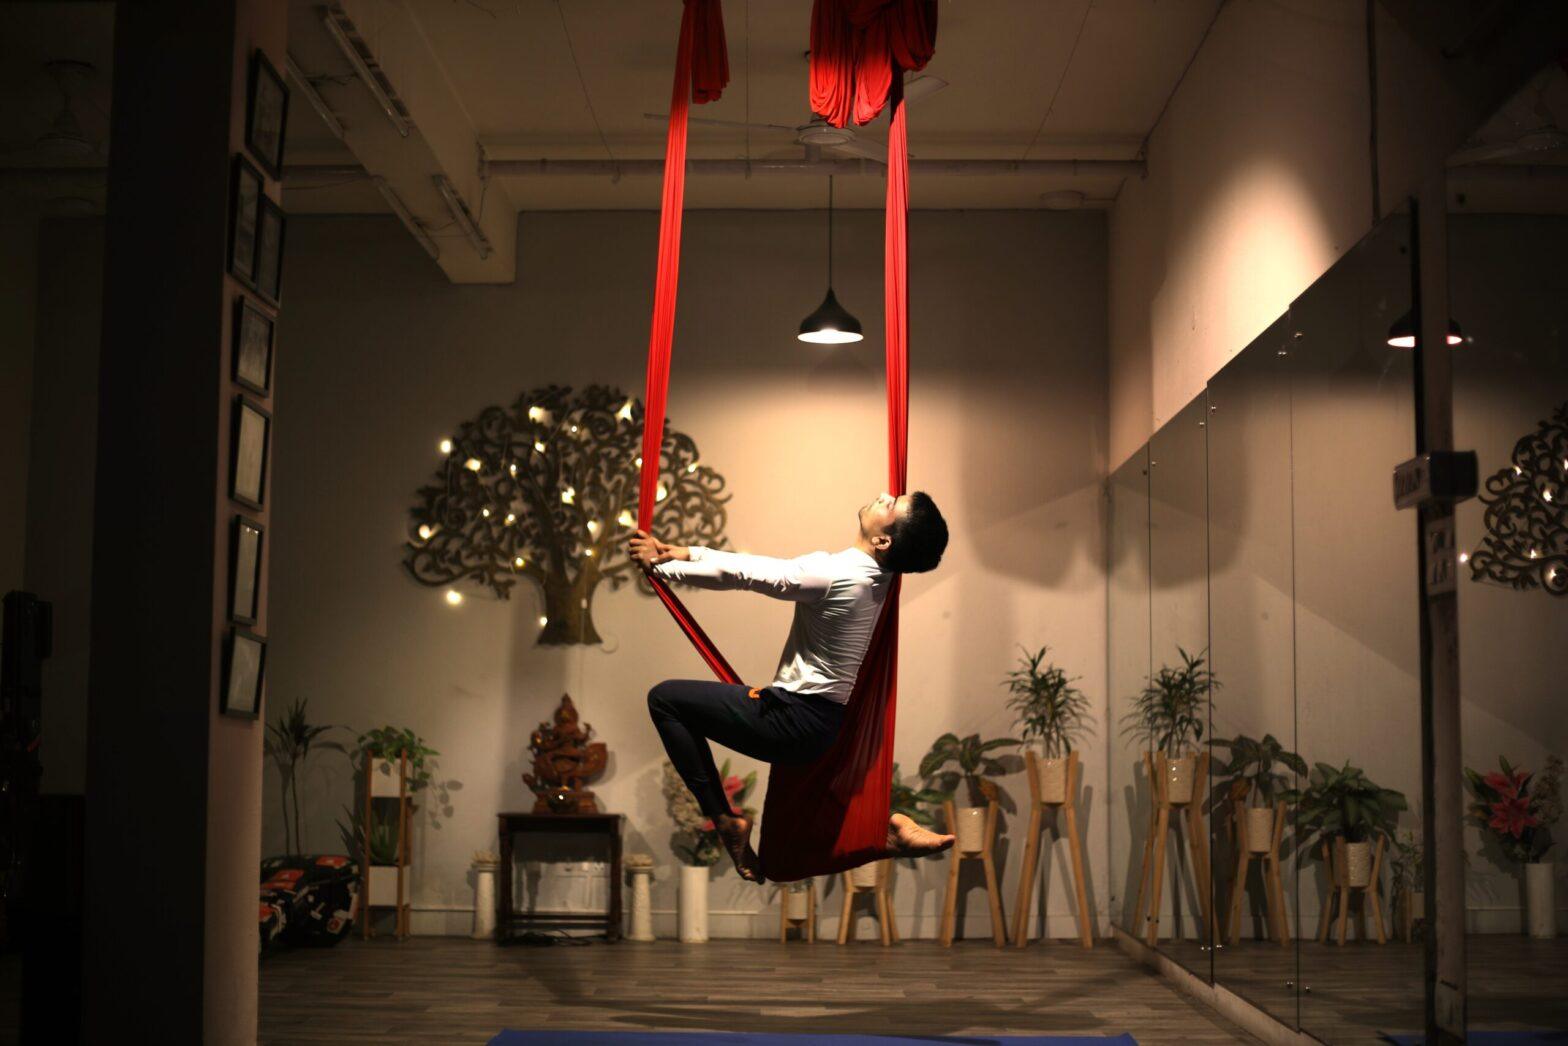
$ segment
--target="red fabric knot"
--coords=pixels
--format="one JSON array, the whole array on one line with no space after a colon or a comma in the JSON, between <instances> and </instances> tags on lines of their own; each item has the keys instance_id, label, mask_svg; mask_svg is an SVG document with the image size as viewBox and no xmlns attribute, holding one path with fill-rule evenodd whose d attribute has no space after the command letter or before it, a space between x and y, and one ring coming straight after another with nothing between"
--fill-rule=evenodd
<instances>
[{"instance_id":1,"label":"red fabric knot","mask_svg":"<svg viewBox=\"0 0 1568 1046\"><path fill-rule=\"evenodd\" d=\"M876 117L887 103L896 72L922 70L934 53L937 19L936 0L814 0L810 49L810 102L812 110L834 126L843 127L851 120L863 125Z\"/></svg>"}]
</instances>

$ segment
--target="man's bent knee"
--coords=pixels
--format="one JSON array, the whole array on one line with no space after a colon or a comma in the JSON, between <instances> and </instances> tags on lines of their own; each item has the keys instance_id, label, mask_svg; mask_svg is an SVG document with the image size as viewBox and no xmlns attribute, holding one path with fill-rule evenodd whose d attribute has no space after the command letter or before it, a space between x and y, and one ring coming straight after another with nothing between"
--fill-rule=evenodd
<instances>
[{"instance_id":1,"label":"man's bent knee","mask_svg":"<svg viewBox=\"0 0 1568 1046\"><path fill-rule=\"evenodd\" d=\"M650 714L653 718L666 717L672 717L674 713L673 691L676 689L674 681L667 680L657 684L649 690L647 697L647 702Z\"/></svg>"}]
</instances>

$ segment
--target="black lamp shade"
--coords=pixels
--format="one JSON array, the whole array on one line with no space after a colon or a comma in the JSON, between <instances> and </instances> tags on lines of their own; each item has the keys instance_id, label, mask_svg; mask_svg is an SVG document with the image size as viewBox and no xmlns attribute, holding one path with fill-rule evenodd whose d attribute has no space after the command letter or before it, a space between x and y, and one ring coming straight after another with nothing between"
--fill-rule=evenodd
<instances>
[{"instance_id":1,"label":"black lamp shade","mask_svg":"<svg viewBox=\"0 0 1568 1046\"><path fill-rule=\"evenodd\" d=\"M1385 343L1392 348L1411 349L1415 348L1416 338L1415 323L1413 311L1407 311L1390 326ZM1463 343L1463 333L1457 322L1450 317L1446 339L1447 346L1456 346Z\"/></svg>"},{"instance_id":2,"label":"black lamp shade","mask_svg":"<svg viewBox=\"0 0 1568 1046\"><path fill-rule=\"evenodd\" d=\"M806 342L824 344L837 344L857 342L863 339L861 322L839 304L830 285L821 305L801 322L797 339Z\"/></svg>"}]
</instances>

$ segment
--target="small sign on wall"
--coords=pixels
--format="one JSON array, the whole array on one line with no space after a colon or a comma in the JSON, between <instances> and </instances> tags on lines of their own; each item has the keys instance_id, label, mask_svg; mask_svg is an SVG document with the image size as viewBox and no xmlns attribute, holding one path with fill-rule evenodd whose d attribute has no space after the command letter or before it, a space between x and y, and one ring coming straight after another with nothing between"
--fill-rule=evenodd
<instances>
[{"instance_id":1,"label":"small sign on wall","mask_svg":"<svg viewBox=\"0 0 1568 1046\"><path fill-rule=\"evenodd\" d=\"M1457 590L1458 563L1455 533L1455 517L1451 512L1428 520L1424 528L1425 548L1426 589L1428 595L1452 593Z\"/></svg>"}]
</instances>

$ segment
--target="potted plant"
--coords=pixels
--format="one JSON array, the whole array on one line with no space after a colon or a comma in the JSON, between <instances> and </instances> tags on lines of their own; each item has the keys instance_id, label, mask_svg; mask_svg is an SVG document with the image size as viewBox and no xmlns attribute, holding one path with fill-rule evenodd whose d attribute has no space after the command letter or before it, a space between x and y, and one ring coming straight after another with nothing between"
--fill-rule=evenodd
<instances>
[{"instance_id":1,"label":"potted plant","mask_svg":"<svg viewBox=\"0 0 1568 1046\"><path fill-rule=\"evenodd\" d=\"M713 821L704 815L697 801L670 762L664 761L662 788L668 811L677 829L672 836L672 848L682 864L678 898L679 939L686 943L701 943L708 939L708 912L707 899L710 868L724 859L725 850ZM743 778L730 774L730 764L727 759L720 769L720 777L733 814L755 818L756 810L741 805L755 785L756 773L752 771Z\"/></svg>"},{"instance_id":2,"label":"potted plant","mask_svg":"<svg viewBox=\"0 0 1568 1046\"><path fill-rule=\"evenodd\" d=\"M1211 742L1214 747L1226 750L1230 757L1216 762L1216 771L1223 776L1215 794L1231 804L1244 829L1249 853L1266 853L1271 847L1274 828L1275 805L1289 782L1283 770L1304 776L1309 772L1300 754L1287 751L1275 736L1268 733L1261 741L1242 734L1230 740L1217 739Z\"/></svg>"},{"instance_id":3,"label":"potted plant","mask_svg":"<svg viewBox=\"0 0 1568 1046\"><path fill-rule=\"evenodd\" d=\"M1032 653L1025 648L1018 667L1008 674L1004 682L1011 695L1007 703L1016 713L1015 725L1022 725L1022 742L1037 744L1037 782L1042 802L1065 803L1067 758L1072 749L1072 741L1085 731L1089 699L1070 684L1078 677L1070 679L1061 668L1044 660L1049 648L1043 647Z\"/></svg>"},{"instance_id":4,"label":"potted plant","mask_svg":"<svg viewBox=\"0 0 1568 1046\"><path fill-rule=\"evenodd\" d=\"M902 780L898 764L893 764L890 797L890 814L903 814L922 826L934 830L940 830L938 818L932 808L940 806L952 797L950 793L928 787L916 787ZM891 859L884 859L858 866L850 870L851 880L856 887L867 888L874 886L878 876L890 870ZM908 862L912 868L916 859L909 857Z\"/></svg>"},{"instance_id":5,"label":"potted plant","mask_svg":"<svg viewBox=\"0 0 1568 1046\"><path fill-rule=\"evenodd\" d=\"M1540 775L1512 766L1506 758L1500 758L1500 770L1482 775L1467 767L1465 773L1475 802L1469 809L1469 818L1494 840L1507 858L1523 865L1526 923L1530 937L1547 938L1556 936L1554 864L1544 859L1554 843L1550 831L1562 814L1561 786L1564 764L1561 758L1552 755Z\"/></svg>"},{"instance_id":6,"label":"potted plant","mask_svg":"<svg viewBox=\"0 0 1568 1046\"><path fill-rule=\"evenodd\" d=\"M432 769L430 757L440 754L426 745L412 729L386 726L361 733L357 743L359 751L371 761L373 795L389 794L395 797L398 793L394 768L400 758L406 755L408 764L408 784L411 792L420 790L430 784ZM394 782L389 793L381 792L381 777L389 778Z\"/></svg>"},{"instance_id":7,"label":"potted plant","mask_svg":"<svg viewBox=\"0 0 1568 1046\"><path fill-rule=\"evenodd\" d=\"M1296 804L1303 845L1309 847L1316 841L1343 838L1345 845L1345 874L1347 885L1356 888L1369 886L1371 879L1371 845L1380 836L1392 838L1398 813L1408 808L1403 793L1381 787L1367 777L1364 771L1347 763L1339 768L1320 762L1315 765L1306 789L1288 789L1280 794L1287 802Z\"/></svg>"},{"instance_id":8,"label":"potted plant","mask_svg":"<svg viewBox=\"0 0 1568 1046\"><path fill-rule=\"evenodd\" d=\"M1163 781L1167 802L1179 804L1192 801L1196 775L1196 747L1204 732L1206 698L1221 685L1207 668L1204 657L1190 655L1178 646L1183 663L1180 667L1163 666L1133 702L1133 708L1123 719L1128 733L1143 740L1151 751L1156 772Z\"/></svg>"},{"instance_id":9,"label":"potted plant","mask_svg":"<svg viewBox=\"0 0 1568 1046\"><path fill-rule=\"evenodd\" d=\"M1000 738L982 741L977 733L961 738L950 732L939 737L921 762L918 774L928 782L936 780L941 791L953 793L960 779L966 784L970 806L957 809L955 830L958 851L965 853L979 852L984 846L984 829L988 804L999 798L1000 792L995 782L986 778L1007 773L1007 765L989 753L1001 748L1020 744L1015 738ZM956 764L957 770L943 770L950 763Z\"/></svg>"},{"instance_id":10,"label":"potted plant","mask_svg":"<svg viewBox=\"0 0 1568 1046\"><path fill-rule=\"evenodd\" d=\"M281 799L286 850L293 856L302 852L302 826L299 790L299 777L312 751L326 750L345 751L339 742L321 740L321 736L340 727L328 725L313 725L308 722L306 699L298 699L275 722L267 725L264 746L266 756L274 761L279 771Z\"/></svg>"},{"instance_id":11,"label":"potted plant","mask_svg":"<svg viewBox=\"0 0 1568 1046\"><path fill-rule=\"evenodd\" d=\"M1406 829L1392 841L1390 849L1390 877L1394 898L1395 919L1402 938L1409 944L1413 939L1415 922L1423 917L1425 907L1424 886L1424 850L1415 832Z\"/></svg>"}]
</instances>

